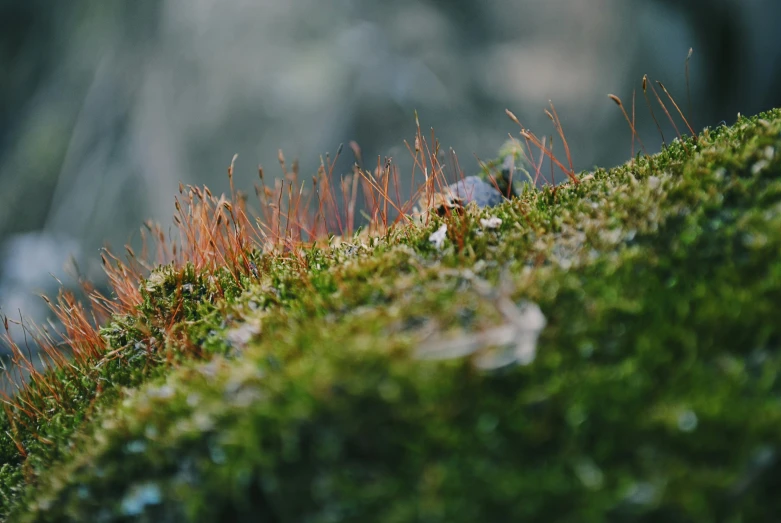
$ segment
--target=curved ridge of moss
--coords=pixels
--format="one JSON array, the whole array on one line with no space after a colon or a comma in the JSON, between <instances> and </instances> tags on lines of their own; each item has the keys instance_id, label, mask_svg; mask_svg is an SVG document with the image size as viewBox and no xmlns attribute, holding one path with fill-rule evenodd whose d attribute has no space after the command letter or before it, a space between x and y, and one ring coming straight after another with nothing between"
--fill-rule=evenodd
<instances>
[{"instance_id":1,"label":"curved ridge of moss","mask_svg":"<svg viewBox=\"0 0 781 523\"><path fill-rule=\"evenodd\" d=\"M224 312L240 335L225 334L230 353L199 364L186 364L128 394L79 437L71 450L15 508L18 521L567 521L759 521L781 512L777 494L781 472L781 326L777 320L781 296L781 111L775 110L670 146L661 154L607 171L599 170L583 183L526 192L495 209L473 210L422 228L404 229L370 247L314 249L307 256L322 258L322 269L306 278L277 271L251 286ZM501 324L496 295L537 303L547 318L532 364L481 372L468 357L422 362L414 354L432 335L455 337ZM444 222L449 237L440 251L427 238ZM501 286L492 293L479 290L477 279ZM497 229L482 226L480 218L501 218Z\"/></svg>"}]
</instances>

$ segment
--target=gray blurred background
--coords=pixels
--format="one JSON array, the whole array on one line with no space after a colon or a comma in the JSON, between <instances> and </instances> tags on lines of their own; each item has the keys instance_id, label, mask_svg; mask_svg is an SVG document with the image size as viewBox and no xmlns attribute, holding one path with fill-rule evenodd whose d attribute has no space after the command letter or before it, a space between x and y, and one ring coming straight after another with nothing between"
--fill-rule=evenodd
<instances>
[{"instance_id":1,"label":"gray blurred background","mask_svg":"<svg viewBox=\"0 0 781 523\"><path fill-rule=\"evenodd\" d=\"M628 104L644 73L663 81L687 112L684 63L689 47L695 48L690 65L693 120L696 130L781 105L781 3L777 0L384 0L85 0L77 3L42 0L0 0L0 313L39 319L47 313L38 293L54 294L68 257L73 255L86 275L101 282L98 251L107 242L120 250L147 217L169 224L178 183L208 184L216 193L227 189L226 167L237 152L237 186L251 190L261 163L268 174L277 174L276 151L282 147L288 158L299 157L306 179L316 171L319 155L355 139L368 159L391 155L407 174L409 162L403 140L413 138L415 108L425 128L434 127L443 145L454 147L466 172L478 169L474 156L489 160L515 127L503 111L511 108L525 125L541 135L554 132L543 112L549 98L556 104L578 169L618 164L630 158L630 134L621 114L605 95L615 92ZM639 127L648 149L658 150L661 142L641 97L637 98ZM347 173L353 158L348 152L338 167ZM675 134L665 125L668 141Z\"/></svg>"}]
</instances>

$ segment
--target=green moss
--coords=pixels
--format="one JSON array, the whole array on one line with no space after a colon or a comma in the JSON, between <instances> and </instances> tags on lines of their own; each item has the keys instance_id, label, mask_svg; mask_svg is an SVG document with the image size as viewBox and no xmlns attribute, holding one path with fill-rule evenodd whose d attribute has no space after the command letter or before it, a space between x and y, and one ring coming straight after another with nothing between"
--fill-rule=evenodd
<instances>
[{"instance_id":1,"label":"green moss","mask_svg":"<svg viewBox=\"0 0 781 523\"><path fill-rule=\"evenodd\" d=\"M124 391L167 373L172 367L167 362L200 355L204 352L226 352L228 347L223 337L213 335L213 322L218 321L219 310L217 304L230 302L240 293L234 279L224 273L219 273L210 280L204 275L197 275L190 264L178 272L170 266L157 268L141 288L144 300L135 314L114 317L99 333L107 342L109 353L106 357L71 363L68 367L47 371L61 386L53 393L48 393L44 385L30 384L31 391L41 390L42 394L26 401L24 410L10 406L0 417L0 515L6 515L22 490L33 488L42 476L49 474L51 464L70 455L73 435L103 409L116 404L124 395ZM198 347L184 346L183 340L194 340ZM8 412L14 412L15 422L8 421ZM26 458L20 453L19 446L26 452Z\"/></svg>"},{"instance_id":2,"label":"green moss","mask_svg":"<svg viewBox=\"0 0 781 523\"><path fill-rule=\"evenodd\" d=\"M260 277L178 312L190 339L210 348L211 361L185 363L108 403L73 438L67 451L45 459L49 469L13 503L17 521L611 521L767 521L781 510L777 495L781 438L781 325L778 321L781 285L781 111L777 110L670 145L663 153L609 171L599 170L581 184L531 190L499 207L438 219L426 228L399 228L385 238L305 251L305 273L298 257L255 257ZM436 339L456 339L502 326L507 320L503 307L525 301L537 303L547 318L532 364L485 371L474 366L476 355L430 362L416 356ZM158 317L179 309L170 300L182 285L158 288L154 283L144 307ZM0 469L1 492L22 488L19 466ZM127 346L133 327L117 321L117 346ZM444 223L449 237L439 250L428 239ZM208 296L208 284L201 293L195 274L187 276L195 295ZM503 220L495 230L480 224L488 216Z\"/></svg>"}]
</instances>

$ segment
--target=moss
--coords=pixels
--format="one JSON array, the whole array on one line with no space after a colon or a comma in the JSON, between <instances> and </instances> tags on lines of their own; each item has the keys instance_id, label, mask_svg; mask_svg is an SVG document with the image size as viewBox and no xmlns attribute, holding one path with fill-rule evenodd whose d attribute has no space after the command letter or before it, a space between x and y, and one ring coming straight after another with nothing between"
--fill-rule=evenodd
<instances>
[{"instance_id":1,"label":"moss","mask_svg":"<svg viewBox=\"0 0 781 523\"><path fill-rule=\"evenodd\" d=\"M71 362L67 367L47 371L61 386L56 392L34 396L37 404L28 399L22 409L10 405L0 416L0 457L3 464L0 470L0 514L5 515L17 501L17 497L23 489L34 488L40 479L49 473L49 466L72 453L72 436L106 406L115 405L124 395L126 390L170 372L172 360L201 355L203 351L212 352L225 352L228 346L222 337L205 335L205 326L209 325L207 332L213 332L209 321L215 321L219 312L215 303L231 301L239 293L234 282L223 273L209 279L206 275L198 275L189 264L179 271L169 266L158 268L142 286L143 302L135 313L115 317L99 331L106 343L108 352L104 357ZM46 388L44 383L31 382L30 390ZM15 415L12 422L8 417L9 411Z\"/></svg>"},{"instance_id":2,"label":"moss","mask_svg":"<svg viewBox=\"0 0 781 523\"><path fill-rule=\"evenodd\" d=\"M588 521L768 521L781 511L777 494L781 437L781 327L777 321L781 290L781 111L777 110L670 145L663 153L585 177L581 184L530 189L498 207L434 219L428 227L403 227L373 241L345 240L287 256L254 257L259 274L220 296L208 297L210 286L189 275L193 295L210 298L180 309L172 297L183 285L152 285L144 305L151 315L175 316L198 346L210 346L209 359L185 362L104 404L71 440L69 451L45 458L48 470L14 502L13 520L24 521ZM420 360L420 350L440 339L456 340L503 326L507 304L537 303L547 319L533 362L486 371L474 365L480 353L435 361ZM0 490L20 489L19 466L0 470ZM127 346L134 327L117 321L117 346ZM445 223L448 239L439 250L428 237ZM502 219L497 229L482 225L489 216Z\"/></svg>"}]
</instances>

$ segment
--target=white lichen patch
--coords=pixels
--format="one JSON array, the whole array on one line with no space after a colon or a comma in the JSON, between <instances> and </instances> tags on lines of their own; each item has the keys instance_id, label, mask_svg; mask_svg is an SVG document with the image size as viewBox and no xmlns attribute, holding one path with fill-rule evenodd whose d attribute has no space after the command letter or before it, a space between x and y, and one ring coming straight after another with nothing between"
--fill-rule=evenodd
<instances>
[{"instance_id":1,"label":"white lichen patch","mask_svg":"<svg viewBox=\"0 0 781 523\"><path fill-rule=\"evenodd\" d=\"M653 175L648 177L648 184L651 189L654 190L658 189L661 185L661 179L658 177Z\"/></svg>"},{"instance_id":2,"label":"white lichen patch","mask_svg":"<svg viewBox=\"0 0 781 523\"><path fill-rule=\"evenodd\" d=\"M258 335L261 331L261 326L260 321L250 321L241 324L228 330L225 335L225 338L232 347L236 349L242 349L250 342L252 338Z\"/></svg>"},{"instance_id":3,"label":"white lichen patch","mask_svg":"<svg viewBox=\"0 0 781 523\"><path fill-rule=\"evenodd\" d=\"M491 300L503 321L499 325L450 338L442 333L427 332L416 350L416 357L425 360L442 360L473 356L473 363L478 369L491 370L513 364L528 365L535 359L538 339L540 333L547 323L544 315L537 304L526 301L517 304L511 300L508 294L511 285L507 282L494 288L470 271L458 271L458 277L470 280L474 289L482 298Z\"/></svg>"},{"instance_id":4,"label":"white lichen patch","mask_svg":"<svg viewBox=\"0 0 781 523\"><path fill-rule=\"evenodd\" d=\"M619 243L622 239L624 235L623 229L618 228L613 229L600 231L600 239L607 244L611 245Z\"/></svg>"},{"instance_id":5,"label":"white lichen patch","mask_svg":"<svg viewBox=\"0 0 781 523\"><path fill-rule=\"evenodd\" d=\"M766 168L767 168L769 164L769 160L763 159L759 161L752 165L751 170L752 175L756 175L758 174Z\"/></svg>"},{"instance_id":6,"label":"white lichen patch","mask_svg":"<svg viewBox=\"0 0 781 523\"><path fill-rule=\"evenodd\" d=\"M441 250L447 237L447 224L442 224L435 232L430 235L428 239L433 245L437 250Z\"/></svg>"},{"instance_id":7,"label":"white lichen patch","mask_svg":"<svg viewBox=\"0 0 781 523\"><path fill-rule=\"evenodd\" d=\"M478 332L464 335L454 339L433 339L421 344L416 353L419 359L438 360L458 358L474 355L474 363L476 367L487 370L495 369L513 364L526 365L535 360L538 336L546 324L546 318L536 304L528 302L516 305L508 300L502 306L505 322L498 326Z\"/></svg>"},{"instance_id":8,"label":"white lichen patch","mask_svg":"<svg viewBox=\"0 0 781 523\"><path fill-rule=\"evenodd\" d=\"M167 276L160 270L152 272L145 282L144 284L145 288L148 292L152 292L165 283Z\"/></svg>"},{"instance_id":9,"label":"white lichen patch","mask_svg":"<svg viewBox=\"0 0 781 523\"><path fill-rule=\"evenodd\" d=\"M502 219L494 216L491 216L487 218L481 218L480 221L481 226L486 229L495 229L499 228L502 224Z\"/></svg>"}]
</instances>

